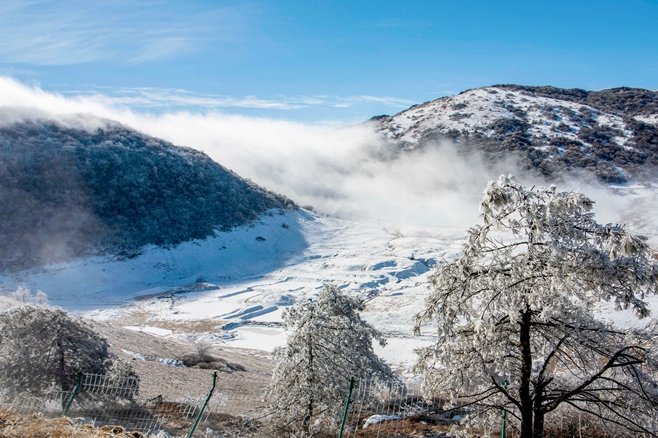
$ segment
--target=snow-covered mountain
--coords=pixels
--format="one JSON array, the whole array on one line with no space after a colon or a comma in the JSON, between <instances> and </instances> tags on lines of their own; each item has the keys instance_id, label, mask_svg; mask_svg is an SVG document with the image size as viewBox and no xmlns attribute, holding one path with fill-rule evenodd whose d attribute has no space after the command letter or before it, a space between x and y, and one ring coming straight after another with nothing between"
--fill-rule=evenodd
<instances>
[{"instance_id":1,"label":"snow-covered mountain","mask_svg":"<svg viewBox=\"0 0 658 438\"><path fill-rule=\"evenodd\" d=\"M145 245L173 245L210 236L217 230L226 230L251 223L269 209L294 207L292 201L261 188L220 165L198 150L175 146L168 142L145 135L120 124L88 115L70 116L66 118L20 117L15 121L17 111L5 108L0 114L0 237L0 269L22 269L68 259L103 250L116 255L133 256Z\"/></svg>"},{"instance_id":2,"label":"snow-covered mountain","mask_svg":"<svg viewBox=\"0 0 658 438\"><path fill-rule=\"evenodd\" d=\"M412 107L393 116L379 116L371 119L379 133L403 150L422 148L443 140L450 140L460 145L463 152L481 151L488 159L508 160L513 157L525 169L535 169L549 178L557 178L566 171L585 169L597 175L602 181L614 183L654 178L658 164L658 92L631 88L618 88L600 91L512 85L495 85L466 91L458 95L442 98Z\"/></svg>"},{"instance_id":3,"label":"snow-covered mountain","mask_svg":"<svg viewBox=\"0 0 658 438\"><path fill-rule=\"evenodd\" d=\"M71 242L92 245L98 236L123 241L130 258L100 253L49 265L50 259L36 259L35 268L0 273L0 296L22 287L46 292L51 303L101 319L112 318L116 323L151 335L178 338L200 337L237 347L269 350L285 342L281 313L292 304L314 297L325 281L368 301L363 317L385 333L390 344L378 353L397 366L408 367L414 360L412 347L424 345L428 338L411 336L412 316L421 309L435 264L443 259L452 260L460 253L468 221L457 227L420 225L423 221L410 214L408 224L365 216L359 223L292 208L290 201L247 182L196 150L181 148L114 123L84 116L73 121L31 120L0 124L0 196L6 209L0 209L1 261L11 262L19 249L32 256L52 257L51 249L76 250ZM429 147L433 138L451 137L466 147L473 144L502 157L521 151L540 150L540 146L524 149L511 147L527 138L504 131L501 137L486 137L470 123L475 113L489 126L521 125L533 142L543 136L583 143L581 132L600 131L618 123L625 128L609 147L636 149L643 138L628 123L641 123L647 133L655 132L655 116L643 114L649 104L631 110L632 116L609 113L577 101L522 94L529 91L489 87L413 108L394 117L379 118L379 130L402 150ZM635 228L649 233L653 245L658 240L654 214L657 205L655 190L650 184L602 189L595 201L632 212ZM562 102L551 111L563 120L554 120L530 105L531 98L536 102ZM551 130L562 123L574 125L573 132ZM508 105L517 106L526 113L524 121ZM451 118L441 111L472 115ZM600 143L579 147L583 154ZM461 207L455 202L447 202L447 210ZM384 186L394 199L395 186ZM653 312L658 312L658 299L651 303ZM469 143L480 134L482 143ZM566 147L558 157L570 153ZM582 125L573 121L582 116Z\"/></svg>"}]
</instances>

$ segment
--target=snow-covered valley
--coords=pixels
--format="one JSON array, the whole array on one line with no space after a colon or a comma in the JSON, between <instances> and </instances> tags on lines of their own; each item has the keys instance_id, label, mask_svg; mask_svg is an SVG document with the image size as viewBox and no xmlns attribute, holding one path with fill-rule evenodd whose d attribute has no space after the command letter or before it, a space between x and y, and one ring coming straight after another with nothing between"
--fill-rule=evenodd
<instances>
[{"instance_id":1,"label":"snow-covered valley","mask_svg":"<svg viewBox=\"0 0 658 438\"><path fill-rule=\"evenodd\" d=\"M399 370L408 370L414 360L413 349L427 342L431 333L418 337L412 336L413 315L422 309L429 278L438 260L455 258L460 250L468 223L462 228L436 228L405 225L383 225L374 220L357 222L330 217L303 210L293 211L272 210L253 224L203 240L184 243L171 248L149 247L136 257L123 259L97 256L0 277L0 287L7 292L21 285L31 290L42 290L47 293L50 303L97 320L112 320L128 328L159 337L188 340L202 338L215 344L267 352L285 343L285 333L280 324L282 311L295 303L314 297L326 282L365 299L367 305L363 317L384 333L389 345L376 351ZM606 202L640 206L650 213L654 202L653 189L635 188L610 193ZM656 233L649 214L635 214L637 230L650 234L655 247ZM600 310L622 326L635 320L630 314L614 314L606 307ZM654 315L658 310L658 300L650 299Z\"/></svg>"},{"instance_id":2,"label":"snow-covered valley","mask_svg":"<svg viewBox=\"0 0 658 438\"><path fill-rule=\"evenodd\" d=\"M479 200L487 181L513 172L526 187L556 183L560 191L579 190L596 201L597 221L623 223L632 231L649 236L654 253L658 251L658 191L652 174L638 171L655 157L655 95L648 90L618 89L590 92L542 87L495 86L472 90L415 106L394 116L378 116L369 123L340 129L303 127L274 123L261 136L264 121L235 130L233 118L158 120L125 117L112 111L101 113L138 128L85 114L6 109L7 126L0 128L7 167L4 192L7 206L3 220L7 266L0 278L0 296L18 290L43 291L53 305L123 329L173 341L203 339L228 347L244 348L264 357L287 339L280 322L285 308L316 296L326 282L367 301L363 317L384 333L389 345L376 351L398 369L407 369L414 361L414 348L430 341L431 332L412 337L413 316L423 308L430 278L438 261L457 257L468 227L477 223ZM622 326L638 324L631 314L612 312L612 304L600 307L598 314ZM619 174L613 156L637 170L638 179L602 178ZM530 169L561 160L565 162L545 173ZM530 151L527 163L514 161L513 151ZM140 351L128 350L136 355L148 354L149 344ZM43 187L36 202L32 187ZM658 313L658 301L651 297L654 314ZM51 169L61 156L68 161ZM182 149L168 141L191 146ZM567 173L573 166L583 173ZM302 210L294 204L314 206Z\"/></svg>"},{"instance_id":3,"label":"snow-covered valley","mask_svg":"<svg viewBox=\"0 0 658 438\"><path fill-rule=\"evenodd\" d=\"M149 248L135 258L122 260L105 257L93 257L0 278L3 290L15 289L18 285L47 292L50 303L92 318L120 320L133 314L148 315L147 322L130 328L158 336L186 338L201 337L218 344L269 351L285 342L285 334L280 325L282 311L289 305L315 296L324 283L331 283L346 291L358 294L368 301L364 317L387 335L390 344L378 352L393 364L409 367L413 358L413 347L424 341L411 336L412 316L421 309L427 290L427 281L438 259L454 257L458 252L465 229L404 227L398 226L387 228L375 223L347 221L302 211L264 215L257 223L201 241L185 243L171 249ZM187 333L185 322L211 321L216 329L200 333Z\"/></svg>"}]
</instances>

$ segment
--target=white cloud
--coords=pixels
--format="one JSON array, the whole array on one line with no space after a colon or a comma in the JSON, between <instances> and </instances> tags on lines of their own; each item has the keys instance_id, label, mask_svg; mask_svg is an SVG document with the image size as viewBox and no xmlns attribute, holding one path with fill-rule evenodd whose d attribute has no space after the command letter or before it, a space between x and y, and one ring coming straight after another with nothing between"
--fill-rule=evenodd
<instances>
[{"instance_id":1,"label":"white cloud","mask_svg":"<svg viewBox=\"0 0 658 438\"><path fill-rule=\"evenodd\" d=\"M145 38L141 49L133 56L129 60L130 63L140 63L152 61L159 59L177 55L193 48L193 43L192 38L185 36L164 36L157 38Z\"/></svg>"},{"instance_id":2,"label":"white cloud","mask_svg":"<svg viewBox=\"0 0 658 438\"><path fill-rule=\"evenodd\" d=\"M0 58L6 62L39 65L69 65L104 60L138 63L169 57L199 49L208 39L228 39L240 29L241 12L234 8L214 9L201 12L188 9L184 3L162 1L136 2L125 0L102 1L98 0L11 0L0 4Z\"/></svg>"},{"instance_id":3,"label":"white cloud","mask_svg":"<svg viewBox=\"0 0 658 438\"><path fill-rule=\"evenodd\" d=\"M351 105L357 103L361 103L365 102L370 103L376 103L383 104L389 106L402 106L407 107L416 103L418 103L407 99L403 99L387 96L356 95L358 96L351 96L343 98L339 98L340 103Z\"/></svg>"},{"instance_id":4,"label":"white cloud","mask_svg":"<svg viewBox=\"0 0 658 438\"><path fill-rule=\"evenodd\" d=\"M87 113L121 122L143 132L172 142L204 151L219 163L269 189L286 195L302 205L312 205L321 212L348 216L355 215L402 224L421 224L462 229L478 221L478 204L487 181L503 173L518 173L512 163L494 166L474 156L467 158L459 154L453 146L445 144L414 153L395 154L367 125L337 128L331 124L313 125L281 120L222 114L213 110L202 114L188 111L153 113L135 112L126 105L117 105L113 98L102 94L68 96L44 91L37 86L27 86L9 78L0 77L0 107L28 107L32 109L6 109L0 113L0 121L7 123L19 119L44 117L44 110L53 116L91 129L100 122L87 116L70 117L70 113ZM615 220L627 204L601 190L594 196L607 211L606 220ZM535 178L525 180L530 185L543 183ZM324 103L331 98L321 97Z\"/></svg>"},{"instance_id":5,"label":"white cloud","mask_svg":"<svg viewBox=\"0 0 658 438\"><path fill-rule=\"evenodd\" d=\"M414 101L386 96L382 97L365 95L351 96L331 96L327 95L309 96L277 96L265 98L254 96L237 97L207 94L202 94L180 89L154 88L143 87L137 88L101 88L95 87L87 90L76 90L62 93L67 95L78 96L85 96L109 106L117 106L122 105L134 108L154 109L158 108L181 109L210 109L233 108L249 108L283 110L293 110L311 107L323 107L348 108L364 104L378 103L393 109L407 109Z\"/></svg>"},{"instance_id":6,"label":"white cloud","mask_svg":"<svg viewBox=\"0 0 658 438\"><path fill-rule=\"evenodd\" d=\"M239 108L282 109L298 109L306 106L306 100L298 101L294 99L283 98L279 99L264 99L253 96L246 96L239 98L228 96L204 95L178 89L127 88L107 90L111 94L103 94L99 92L86 93L78 91L74 94L85 95L94 100L109 106L125 105L134 108L182 108L191 107L199 109L226 108L234 107Z\"/></svg>"}]
</instances>

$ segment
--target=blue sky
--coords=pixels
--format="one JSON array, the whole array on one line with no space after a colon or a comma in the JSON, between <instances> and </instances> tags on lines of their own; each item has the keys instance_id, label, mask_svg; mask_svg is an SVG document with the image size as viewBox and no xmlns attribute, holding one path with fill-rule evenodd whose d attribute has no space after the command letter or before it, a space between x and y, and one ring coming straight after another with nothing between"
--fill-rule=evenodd
<instances>
[{"instance_id":1,"label":"blue sky","mask_svg":"<svg viewBox=\"0 0 658 438\"><path fill-rule=\"evenodd\" d=\"M308 122L357 122L379 114L392 114L418 103L479 86L506 83L597 89L624 86L658 89L658 1L404 1L211 1L182 1L4 0L0 4L0 74L68 96L98 94L111 104L129 106L132 110L157 113L180 110L196 112L214 111Z\"/></svg>"}]
</instances>

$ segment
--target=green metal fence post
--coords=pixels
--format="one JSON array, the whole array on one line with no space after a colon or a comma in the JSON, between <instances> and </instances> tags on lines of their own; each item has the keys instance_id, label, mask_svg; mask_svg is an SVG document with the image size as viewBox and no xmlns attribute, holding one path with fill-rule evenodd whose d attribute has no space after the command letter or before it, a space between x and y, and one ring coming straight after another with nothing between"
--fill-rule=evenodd
<instances>
[{"instance_id":1,"label":"green metal fence post","mask_svg":"<svg viewBox=\"0 0 658 438\"><path fill-rule=\"evenodd\" d=\"M502 414L501 434L501 438L507 438L506 431L506 415L507 413L505 409L503 409ZM506 390L507 388L507 380L503 380L503 386Z\"/></svg>"},{"instance_id":2,"label":"green metal fence post","mask_svg":"<svg viewBox=\"0 0 658 438\"><path fill-rule=\"evenodd\" d=\"M199 414L198 414L192 427L187 435L187 438L191 438L196 429L206 407L209 401L213 394L216 384L217 371L215 370L213 373L213 381L212 386L204 403L200 410Z\"/></svg>"},{"instance_id":3,"label":"green metal fence post","mask_svg":"<svg viewBox=\"0 0 658 438\"><path fill-rule=\"evenodd\" d=\"M82 383L82 373L78 371L76 380L76 384L72 393L68 401L63 410L62 416L66 416L70 407L80 388Z\"/></svg>"},{"instance_id":4,"label":"green metal fence post","mask_svg":"<svg viewBox=\"0 0 658 438\"><path fill-rule=\"evenodd\" d=\"M351 377L349 383L349 388L348 393L345 404L344 411L340 427L338 438L342 438L345 424L349 408L349 405L351 401L351 397L353 389L355 385L355 377Z\"/></svg>"}]
</instances>

